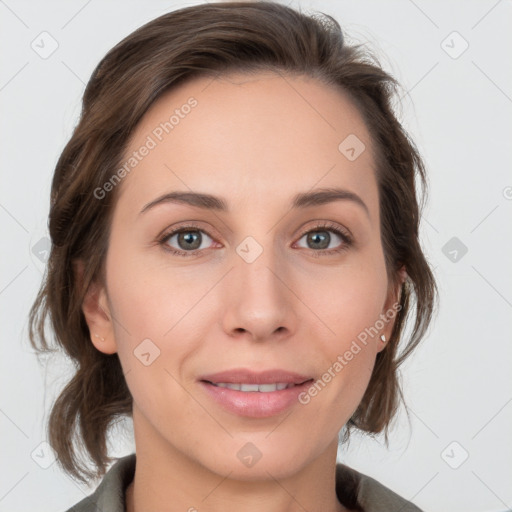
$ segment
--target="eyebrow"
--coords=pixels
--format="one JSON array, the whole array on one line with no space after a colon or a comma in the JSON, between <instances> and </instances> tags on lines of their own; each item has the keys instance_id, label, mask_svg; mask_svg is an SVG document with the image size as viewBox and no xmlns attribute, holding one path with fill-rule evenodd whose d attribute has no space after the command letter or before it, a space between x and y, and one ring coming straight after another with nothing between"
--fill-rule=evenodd
<instances>
[{"instance_id":1,"label":"eyebrow","mask_svg":"<svg viewBox=\"0 0 512 512\"><path fill-rule=\"evenodd\" d=\"M221 212L229 212L228 204L225 199L210 194L195 192L176 191L165 194L146 204L142 209L140 214L144 213L158 205L172 203L186 204L194 207ZM298 209L316 206L324 205L332 202L345 200L350 201L362 207L369 218L369 209L362 199L355 193L344 189L336 188L321 188L297 194L292 198L291 209Z\"/></svg>"}]
</instances>

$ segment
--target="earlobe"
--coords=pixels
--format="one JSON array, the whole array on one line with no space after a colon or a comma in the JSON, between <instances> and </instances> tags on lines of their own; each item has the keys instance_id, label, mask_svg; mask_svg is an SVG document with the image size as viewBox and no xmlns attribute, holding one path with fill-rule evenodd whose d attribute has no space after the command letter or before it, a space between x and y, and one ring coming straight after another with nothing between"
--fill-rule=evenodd
<instances>
[{"instance_id":1,"label":"earlobe","mask_svg":"<svg viewBox=\"0 0 512 512\"><path fill-rule=\"evenodd\" d=\"M112 354L117 352L117 346L115 340L112 319L108 305L105 286L96 281L90 283L82 303L82 310L89 329L91 342L101 352L107 354ZM75 263L75 272L78 284L83 285L83 273L84 267L82 262Z\"/></svg>"}]
</instances>

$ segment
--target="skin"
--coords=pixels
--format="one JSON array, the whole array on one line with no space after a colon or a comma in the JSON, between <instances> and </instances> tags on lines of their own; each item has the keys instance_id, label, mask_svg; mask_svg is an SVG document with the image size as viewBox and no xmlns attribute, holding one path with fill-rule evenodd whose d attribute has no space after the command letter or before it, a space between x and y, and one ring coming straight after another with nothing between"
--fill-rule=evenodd
<instances>
[{"instance_id":1,"label":"skin","mask_svg":"<svg viewBox=\"0 0 512 512\"><path fill-rule=\"evenodd\" d=\"M126 156L141 147L154 129L193 95L199 103L122 181L114 212L106 264L106 285L92 285L82 307L96 348L106 354L118 353L133 400L133 418L137 459L134 481L127 491L127 510L210 511L343 511L335 491L335 469L339 431L357 408L368 385L377 353L386 346L378 336L370 337L359 353L306 406L299 403L275 417L250 419L227 412L209 398L197 381L201 375L236 367L255 369L281 368L320 378L365 328L372 326L400 298L388 282L380 236L379 199L370 136L358 111L345 94L312 78L260 72L251 75L234 73L218 78L196 78L164 94L148 111L134 131ZM203 229L200 255L188 257L173 255L156 238L166 230L188 221L195 221ZM177 203L162 204L140 214L145 204L170 191L196 191L224 197L231 211L217 212ZM368 213L356 202L345 200L291 211L290 202L295 193L336 186L355 192L366 203ZM317 256L318 248L304 233L324 233L328 228L315 229L317 220L328 221L352 233L354 243L338 254ZM356 134L367 148L352 162L337 147L349 134ZM249 235L255 239L264 251L251 264L240 257L235 248ZM133 354L137 346L149 337L161 353L148 367ZM263 454L255 465L246 468L236 454L249 441ZM337 249L346 243L330 230L328 249ZM185 252L187 247L175 236L167 240L167 246ZM389 339L394 321L389 321L380 332Z\"/></svg>"}]
</instances>

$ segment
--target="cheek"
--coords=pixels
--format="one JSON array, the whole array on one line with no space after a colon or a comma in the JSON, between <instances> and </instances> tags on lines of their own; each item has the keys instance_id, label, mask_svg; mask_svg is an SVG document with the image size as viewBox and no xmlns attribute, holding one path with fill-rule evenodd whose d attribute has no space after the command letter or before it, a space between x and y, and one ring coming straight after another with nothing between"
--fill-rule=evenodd
<instances>
[{"instance_id":1,"label":"cheek","mask_svg":"<svg viewBox=\"0 0 512 512\"><path fill-rule=\"evenodd\" d=\"M325 285L315 289L314 301L323 325L316 333L312 332L317 345L317 351L321 356L318 366L323 372L302 398L303 402L313 409L312 416L321 416L324 410L332 411L332 418L327 420L335 423L340 418L347 420L357 408L366 390L371 377L380 340L378 330L375 326L379 319L384 301L386 281L372 271L360 272L353 268L353 272L345 272L337 279L332 279ZM329 334L320 335L320 332Z\"/></svg>"},{"instance_id":2,"label":"cheek","mask_svg":"<svg viewBox=\"0 0 512 512\"><path fill-rule=\"evenodd\" d=\"M139 337L163 339L197 302L199 297L208 290L208 280L197 276L192 266L178 270L165 265L165 258L145 257L140 248L128 247L124 250L119 250L113 245L107 261L108 290L114 312L119 323L123 323L125 330Z\"/></svg>"},{"instance_id":3,"label":"cheek","mask_svg":"<svg viewBox=\"0 0 512 512\"><path fill-rule=\"evenodd\" d=\"M363 339L365 333L374 326L379 319L386 299L387 279L384 265L374 261L371 265L362 261L356 264L339 268L336 272L332 271L321 280L317 280L314 287L309 283L308 303L324 324L327 333L326 340L331 345L337 340L337 349L341 349L353 340L358 338Z\"/></svg>"},{"instance_id":4,"label":"cheek","mask_svg":"<svg viewBox=\"0 0 512 512\"><path fill-rule=\"evenodd\" d=\"M108 289L111 309L114 319L114 328L118 354L128 387L138 408L144 411L144 416L151 417L152 421L166 423L176 404L165 402L165 397L180 396L183 391L179 383L182 379L179 370L182 363L194 349L183 329L187 311L197 300L197 294L189 287L183 285L174 273L157 268L133 251L130 257L122 256L130 251L116 251L113 246L107 261Z\"/></svg>"},{"instance_id":5,"label":"cheek","mask_svg":"<svg viewBox=\"0 0 512 512\"><path fill-rule=\"evenodd\" d=\"M316 332L316 338L319 350L324 356L322 365L325 370L322 381L331 383L333 407L337 407L340 392L343 388L344 401L354 399L351 405L354 409L366 388L372 373L379 344L382 325L381 315L386 296L387 280L384 263L379 261L365 262L362 257L357 264L347 266L330 275L328 279L322 279L310 297L312 308L322 320L321 326ZM322 337L318 333L325 333Z\"/></svg>"}]
</instances>

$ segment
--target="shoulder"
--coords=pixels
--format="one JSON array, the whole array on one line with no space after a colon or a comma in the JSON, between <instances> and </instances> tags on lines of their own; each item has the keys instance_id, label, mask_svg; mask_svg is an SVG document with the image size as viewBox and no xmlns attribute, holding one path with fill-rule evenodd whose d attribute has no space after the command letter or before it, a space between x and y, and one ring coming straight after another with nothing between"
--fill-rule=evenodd
<instances>
[{"instance_id":1,"label":"shoulder","mask_svg":"<svg viewBox=\"0 0 512 512\"><path fill-rule=\"evenodd\" d=\"M135 469L136 457L135 453L123 457L118 459L110 468L104 476L96 490L89 496L85 498L66 511L67 512L97 512L101 510L112 512L125 512L125 490L133 479Z\"/></svg>"},{"instance_id":2,"label":"shoulder","mask_svg":"<svg viewBox=\"0 0 512 512\"><path fill-rule=\"evenodd\" d=\"M339 462L336 466L336 485L339 496L347 481L357 496L357 505L365 512L382 512L399 510L402 512L424 512L411 502L402 497L375 479Z\"/></svg>"}]
</instances>

